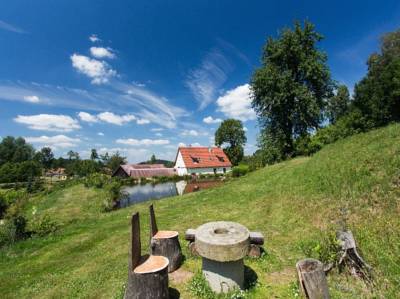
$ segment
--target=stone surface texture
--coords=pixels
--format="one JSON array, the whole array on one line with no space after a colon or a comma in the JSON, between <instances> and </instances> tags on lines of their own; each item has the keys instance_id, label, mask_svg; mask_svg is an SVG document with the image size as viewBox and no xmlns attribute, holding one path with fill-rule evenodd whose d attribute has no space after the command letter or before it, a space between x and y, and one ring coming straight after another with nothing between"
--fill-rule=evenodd
<instances>
[{"instance_id":1,"label":"stone surface texture","mask_svg":"<svg viewBox=\"0 0 400 299\"><path fill-rule=\"evenodd\" d=\"M222 262L214 261L206 258L202 258L202 264L203 274L212 290L217 293L226 293L235 289L243 288L244 282L244 266L243 259L237 260L238 261Z\"/></svg>"},{"instance_id":2,"label":"stone surface texture","mask_svg":"<svg viewBox=\"0 0 400 299\"><path fill-rule=\"evenodd\" d=\"M223 221L219 221L215 222L210 222L200 226L196 230L195 241L196 239L196 250L201 256L214 261L224 262L237 261L243 259L248 253L250 242L250 235L248 229L239 223Z\"/></svg>"}]
</instances>

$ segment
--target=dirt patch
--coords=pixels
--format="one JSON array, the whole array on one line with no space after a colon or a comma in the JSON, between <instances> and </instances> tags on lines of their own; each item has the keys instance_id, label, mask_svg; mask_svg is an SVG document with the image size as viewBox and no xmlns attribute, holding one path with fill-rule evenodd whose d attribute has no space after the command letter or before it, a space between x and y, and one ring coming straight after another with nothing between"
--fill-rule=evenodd
<instances>
[{"instance_id":1,"label":"dirt patch","mask_svg":"<svg viewBox=\"0 0 400 299\"><path fill-rule=\"evenodd\" d=\"M286 284L296 279L296 275L294 267L293 268L289 267L288 268L284 268L283 270L275 272L269 273L266 276L266 280L271 283L276 284Z\"/></svg>"},{"instance_id":2,"label":"dirt patch","mask_svg":"<svg viewBox=\"0 0 400 299\"><path fill-rule=\"evenodd\" d=\"M192 278L194 274L192 272L179 268L179 269L171 273L169 273L169 277L174 284L183 284L187 282Z\"/></svg>"}]
</instances>

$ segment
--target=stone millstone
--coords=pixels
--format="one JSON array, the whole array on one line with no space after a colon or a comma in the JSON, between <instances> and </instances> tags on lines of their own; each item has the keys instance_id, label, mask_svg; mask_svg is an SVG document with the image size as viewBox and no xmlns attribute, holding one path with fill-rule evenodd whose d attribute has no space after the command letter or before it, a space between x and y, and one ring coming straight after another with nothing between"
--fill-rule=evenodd
<instances>
[{"instance_id":1,"label":"stone millstone","mask_svg":"<svg viewBox=\"0 0 400 299\"><path fill-rule=\"evenodd\" d=\"M221 262L236 261L241 259L247 255L249 249L250 239L250 235L248 229L239 223L223 221L219 221L217 222L209 222L197 228L195 237L196 249L199 255L208 259Z\"/></svg>"}]
</instances>

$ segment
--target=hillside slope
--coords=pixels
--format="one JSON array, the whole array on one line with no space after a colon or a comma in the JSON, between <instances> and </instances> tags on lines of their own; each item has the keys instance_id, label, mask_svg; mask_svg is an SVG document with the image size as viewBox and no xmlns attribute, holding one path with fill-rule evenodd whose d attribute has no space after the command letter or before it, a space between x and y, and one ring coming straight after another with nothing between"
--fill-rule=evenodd
<instances>
[{"instance_id":1,"label":"hillside slope","mask_svg":"<svg viewBox=\"0 0 400 299\"><path fill-rule=\"evenodd\" d=\"M246 259L245 263L257 274L258 285L247 294L252 298L292 298L297 292L294 263L305 256L321 254L320 245L343 221L352 230L364 257L375 269L376 286L374 294L359 280L334 271L329 277L329 285L333 298L353 298L381 296L394 299L400 291L400 220L400 125L393 125L388 127L349 138L328 146L311 158L299 158L262 169L242 178L227 183L220 187L178 197L156 201L155 206L160 228L179 230L186 260L182 268L195 273L201 268L201 260L189 256L183 238L185 229L213 220L228 220L240 222L252 230L262 231L266 237L265 256L259 260ZM57 297L78 298L82 297L101 298L121 297L127 274L127 255L129 235L129 217L136 209L141 213L142 239L148 241L148 227L147 202L110 213L100 213L98 206L102 196L101 190L86 189L80 184L42 198L36 198L32 203L40 213L49 212L63 224L59 233L45 238L23 241L11 247L0 250L0 291L3 298L46 298ZM170 283L183 298L191 298L195 295L189 291L189 283Z\"/></svg>"}]
</instances>

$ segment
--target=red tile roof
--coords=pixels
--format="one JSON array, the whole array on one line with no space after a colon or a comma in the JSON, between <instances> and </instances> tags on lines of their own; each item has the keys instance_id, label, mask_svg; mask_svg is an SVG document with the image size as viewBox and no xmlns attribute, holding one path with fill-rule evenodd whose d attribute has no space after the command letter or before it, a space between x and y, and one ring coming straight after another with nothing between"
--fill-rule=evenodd
<instances>
[{"instance_id":1,"label":"red tile roof","mask_svg":"<svg viewBox=\"0 0 400 299\"><path fill-rule=\"evenodd\" d=\"M114 172L113 176L117 173L119 169L122 168L127 175L133 177L139 178L140 177L166 176L171 176L175 175L175 170L172 168L167 168L162 164L127 164L123 165L120 165L120 168L119 168Z\"/></svg>"},{"instance_id":2,"label":"red tile roof","mask_svg":"<svg viewBox=\"0 0 400 299\"><path fill-rule=\"evenodd\" d=\"M179 147L178 152L180 152L184 161L186 168L204 168L227 167L231 167L232 165L228 158L221 148L215 147Z\"/></svg>"}]
</instances>

